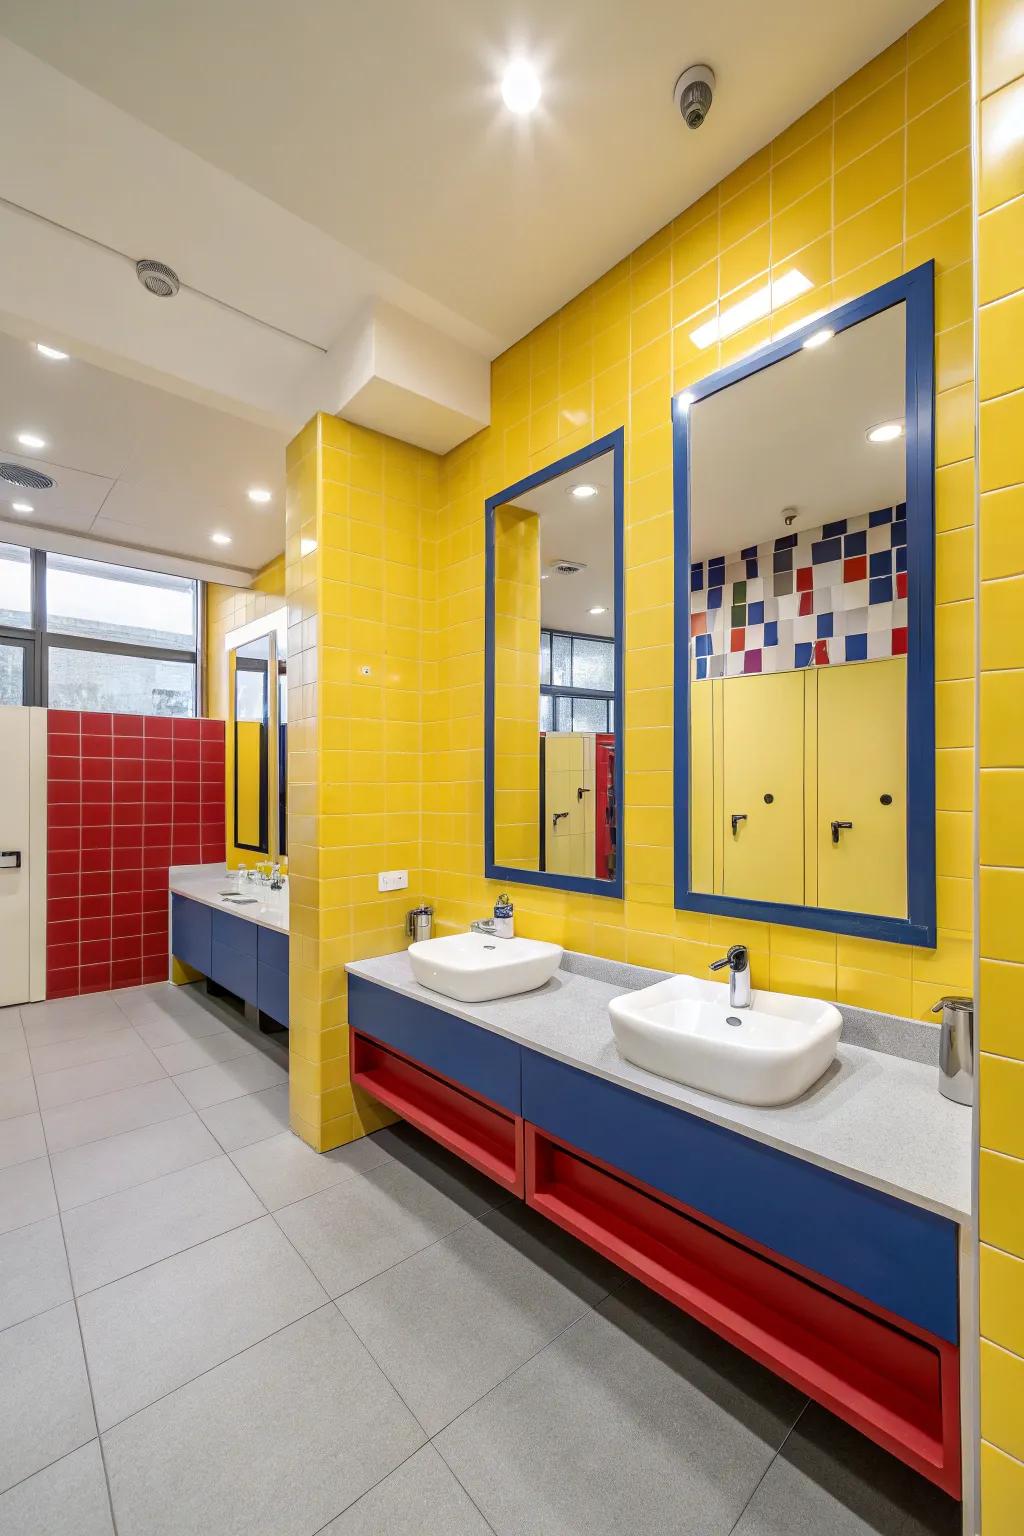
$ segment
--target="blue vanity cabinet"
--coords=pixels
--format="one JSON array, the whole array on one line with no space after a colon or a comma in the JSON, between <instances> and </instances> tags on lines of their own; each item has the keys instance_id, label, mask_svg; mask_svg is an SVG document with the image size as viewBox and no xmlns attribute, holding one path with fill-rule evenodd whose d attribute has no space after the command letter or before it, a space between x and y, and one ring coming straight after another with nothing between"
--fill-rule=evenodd
<instances>
[{"instance_id":1,"label":"blue vanity cabinet","mask_svg":"<svg viewBox=\"0 0 1024 1536\"><path fill-rule=\"evenodd\" d=\"M171 912L171 953L179 960L205 975L209 975L211 970L212 910L207 906L177 894L173 894Z\"/></svg>"},{"instance_id":2,"label":"blue vanity cabinet","mask_svg":"<svg viewBox=\"0 0 1024 1536\"><path fill-rule=\"evenodd\" d=\"M257 999L259 1010L277 1023L287 1027L289 1022L289 935L259 926L257 930Z\"/></svg>"},{"instance_id":3,"label":"blue vanity cabinet","mask_svg":"<svg viewBox=\"0 0 1024 1536\"><path fill-rule=\"evenodd\" d=\"M212 934L210 979L254 1006L258 1000L257 949L258 926L232 914L212 910Z\"/></svg>"}]
</instances>

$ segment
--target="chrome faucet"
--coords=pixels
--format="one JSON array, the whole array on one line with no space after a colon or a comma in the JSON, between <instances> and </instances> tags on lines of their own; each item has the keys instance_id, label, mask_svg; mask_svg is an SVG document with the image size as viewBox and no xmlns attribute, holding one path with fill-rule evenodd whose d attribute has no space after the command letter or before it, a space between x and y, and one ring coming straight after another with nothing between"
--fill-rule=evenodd
<instances>
[{"instance_id":1,"label":"chrome faucet","mask_svg":"<svg viewBox=\"0 0 1024 1536\"><path fill-rule=\"evenodd\" d=\"M495 920L493 917L480 920L475 920L471 922L469 931L486 935L492 937L496 936Z\"/></svg>"},{"instance_id":2,"label":"chrome faucet","mask_svg":"<svg viewBox=\"0 0 1024 1536\"><path fill-rule=\"evenodd\" d=\"M728 966L729 970L729 1006L736 1009L750 1008L752 998L748 949L746 945L738 944L730 947L726 956L709 965L709 969L716 972Z\"/></svg>"}]
</instances>

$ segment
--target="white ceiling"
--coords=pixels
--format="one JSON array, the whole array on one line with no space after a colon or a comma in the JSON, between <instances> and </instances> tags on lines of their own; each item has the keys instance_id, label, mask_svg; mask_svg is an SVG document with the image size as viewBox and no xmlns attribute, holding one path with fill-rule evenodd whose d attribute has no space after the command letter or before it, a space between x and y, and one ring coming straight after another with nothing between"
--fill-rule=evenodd
<instances>
[{"instance_id":1,"label":"white ceiling","mask_svg":"<svg viewBox=\"0 0 1024 1536\"><path fill-rule=\"evenodd\" d=\"M609 452L566 475L559 476L524 496L516 497L516 505L540 515L540 556L542 576L542 626L570 632L609 636L614 635L613 455ZM569 576L550 570L553 562L567 560L584 563L585 569ZM572 486L587 483L598 488L598 495L582 502L571 497ZM595 606L605 607L605 615L593 615L588 611Z\"/></svg>"},{"instance_id":2,"label":"white ceiling","mask_svg":"<svg viewBox=\"0 0 1024 1536\"><path fill-rule=\"evenodd\" d=\"M351 330L377 302L392 304L483 358L492 357L580 290L925 13L930 0L861 0L857 6L821 6L818 0L640 0L628 7L619 0L523 0L513 9L470 1L310 0L289 8L274 0L179 0L170 10L149 0L2 0L0 35L0 329L29 339L42 331L84 360L288 436L317 408L327 408ZM681 67L704 58L716 68L720 87L706 128L690 134L674 112L670 91ZM545 86L541 110L531 119L514 118L501 107L497 81L514 53L534 58ZM130 262L141 255L167 261L185 284L174 301L153 301L136 283ZM235 551L248 567L258 562L256 542ZM218 503L223 487L211 480L203 504ZM148 522L166 523L166 501Z\"/></svg>"},{"instance_id":3,"label":"white ceiling","mask_svg":"<svg viewBox=\"0 0 1024 1536\"><path fill-rule=\"evenodd\" d=\"M902 502L906 496L906 442L902 438L883 444L868 443L865 433L880 422L903 419L905 408L905 306L900 304L840 333L821 348L801 351L693 405L690 411L690 453L691 554L694 561L731 553L784 534ZM796 521L787 527L781 514L786 507L796 507Z\"/></svg>"}]
</instances>

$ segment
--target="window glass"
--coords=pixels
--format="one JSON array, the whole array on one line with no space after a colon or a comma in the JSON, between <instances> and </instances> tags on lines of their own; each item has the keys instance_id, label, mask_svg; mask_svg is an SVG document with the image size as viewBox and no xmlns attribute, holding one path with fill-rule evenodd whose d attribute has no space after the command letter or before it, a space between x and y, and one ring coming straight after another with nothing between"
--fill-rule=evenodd
<instances>
[{"instance_id":1,"label":"window glass","mask_svg":"<svg viewBox=\"0 0 1024 1536\"><path fill-rule=\"evenodd\" d=\"M51 647L49 654L49 705L53 708L173 716L192 716L195 711L195 666L192 662L148 658L67 648Z\"/></svg>"},{"instance_id":2,"label":"window glass","mask_svg":"<svg viewBox=\"0 0 1024 1536\"><path fill-rule=\"evenodd\" d=\"M48 554L46 558L47 626L50 632L107 640L130 645L183 650L196 650L195 583L185 578L142 571L64 555Z\"/></svg>"},{"instance_id":3,"label":"window glass","mask_svg":"<svg viewBox=\"0 0 1024 1536\"><path fill-rule=\"evenodd\" d=\"M21 645L0 640L0 705L19 705L24 703L24 682L25 650Z\"/></svg>"},{"instance_id":4,"label":"window glass","mask_svg":"<svg viewBox=\"0 0 1024 1536\"><path fill-rule=\"evenodd\" d=\"M554 700L555 708L555 724L554 729L558 732L570 732L572 728L572 700L570 696L556 696Z\"/></svg>"},{"instance_id":5,"label":"window glass","mask_svg":"<svg viewBox=\"0 0 1024 1536\"><path fill-rule=\"evenodd\" d=\"M607 702L603 699L598 699L576 696L573 700L573 717L572 730L579 732L604 732L607 728Z\"/></svg>"},{"instance_id":6,"label":"window glass","mask_svg":"<svg viewBox=\"0 0 1024 1536\"><path fill-rule=\"evenodd\" d=\"M236 671L235 678L236 691L235 706L236 719L243 722L251 722L266 723L265 695L266 679L266 671L244 669L239 666Z\"/></svg>"},{"instance_id":7,"label":"window glass","mask_svg":"<svg viewBox=\"0 0 1024 1536\"><path fill-rule=\"evenodd\" d=\"M551 684L555 686L571 686L571 638L567 635L555 633L551 635Z\"/></svg>"},{"instance_id":8,"label":"window glass","mask_svg":"<svg viewBox=\"0 0 1024 1536\"><path fill-rule=\"evenodd\" d=\"M540 730L547 733L553 729L553 700L551 694L541 694L540 699Z\"/></svg>"},{"instance_id":9,"label":"window glass","mask_svg":"<svg viewBox=\"0 0 1024 1536\"><path fill-rule=\"evenodd\" d=\"M541 630L540 666L540 681L543 686L551 683L551 635L549 631Z\"/></svg>"},{"instance_id":10,"label":"window glass","mask_svg":"<svg viewBox=\"0 0 1024 1536\"><path fill-rule=\"evenodd\" d=\"M31 554L27 548L0 543L0 626L27 627L31 626Z\"/></svg>"},{"instance_id":11,"label":"window glass","mask_svg":"<svg viewBox=\"0 0 1024 1536\"><path fill-rule=\"evenodd\" d=\"M572 687L583 688L612 692L614 688L614 644L610 642L573 637Z\"/></svg>"}]
</instances>

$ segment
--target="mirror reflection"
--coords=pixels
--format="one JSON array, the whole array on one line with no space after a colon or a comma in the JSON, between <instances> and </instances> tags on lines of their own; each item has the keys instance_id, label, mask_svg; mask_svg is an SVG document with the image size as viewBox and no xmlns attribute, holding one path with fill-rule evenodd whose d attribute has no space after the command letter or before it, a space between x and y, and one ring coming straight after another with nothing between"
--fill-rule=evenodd
<instances>
[{"instance_id":1,"label":"mirror reflection","mask_svg":"<svg viewBox=\"0 0 1024 1536\"><path fill-rule=\"evenodd\" d=\"M269 853L268 828L268 776L269 688L271 649L271 636L264 635L239 647L235 653L234 690L234 785L235 819L234 840L237 847L264 853Z\"/></svg>"},{"instance_id":2,"label":"mirror reflection","mask_svg":"<svg viewBox=\"0 0 1024 1536\"><path fill-rule=\"evenodd\" d=\"M907 917L907 599L906 304L899 303L834 334L824 322L799 351L693 403L689 410L690 608L689 616L690 882L692 892L901 918Z\"/></svg>"},{"instance_id":3,"label":"mirror reflection","mask_svg":"<svg viewBox=\"0 0 1024 1536\"><path fill-rule=\"evenodd\" d=\"M493 808L493 862L502 868L603 882L614 882L620 865L620 810L617 803L615 453L613 448L494 507Z\"/></svg>"}]
</instances>

